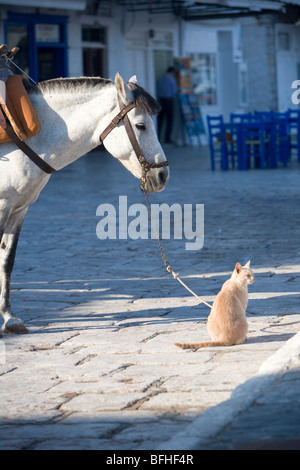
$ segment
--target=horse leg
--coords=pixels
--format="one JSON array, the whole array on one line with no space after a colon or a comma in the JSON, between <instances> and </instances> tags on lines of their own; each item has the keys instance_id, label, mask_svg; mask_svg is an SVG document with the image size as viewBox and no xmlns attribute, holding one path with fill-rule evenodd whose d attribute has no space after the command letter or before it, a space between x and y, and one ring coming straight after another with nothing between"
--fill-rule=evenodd
<instances>
[{"instance_id":1,"label":"horse leg","mask_svg":"<svg viewBox=\"0 0 300 470\"><path fill-rule=\"evenodd\" d=\"M1 211L0 209L0 255L1 255L2 239L4 232L4 227L6 223L8 217L8 213L6 212L2 209ZM0 331L0 338L3 336ZM0 285L0 294L1 292L1 283ZM1 259L1 256L0 257Z\"/></svg>"},{"instance_id":2,"label":"horse leg","mask_svg":"<svg viewBox=\"0 0 300 470\"><path fill-rule=\"evenodd\" d=\"M16 251L19 237L22 226L27 210L28 209L22 211L22 213L11 215L8 220L1 240L0 249L0 312L4 320L4 324L1 330L6 333L27 333L28 331L20 319L16 318L11 312L10 297L10 281L15 259Z\"/></svg>"}]
</instances>

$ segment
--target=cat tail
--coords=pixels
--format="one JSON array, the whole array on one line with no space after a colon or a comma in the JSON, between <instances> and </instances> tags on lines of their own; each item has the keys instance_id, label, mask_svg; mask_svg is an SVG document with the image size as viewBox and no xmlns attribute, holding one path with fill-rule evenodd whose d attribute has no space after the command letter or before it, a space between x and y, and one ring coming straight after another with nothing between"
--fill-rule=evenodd
<instances>
[{"instance_id":1,"label":"cat tail","mask_svg":"<svg viewBox=\"0 0 300 470\"><path fill-rule=\"evenodd\" d=\"M174 343L174 345L182 349L197 349L205 347L224 346L226 345L222 342L218 341L208 341L210 342L195 343L189 344L191 343Z\"/></svg>"}]
</instances>

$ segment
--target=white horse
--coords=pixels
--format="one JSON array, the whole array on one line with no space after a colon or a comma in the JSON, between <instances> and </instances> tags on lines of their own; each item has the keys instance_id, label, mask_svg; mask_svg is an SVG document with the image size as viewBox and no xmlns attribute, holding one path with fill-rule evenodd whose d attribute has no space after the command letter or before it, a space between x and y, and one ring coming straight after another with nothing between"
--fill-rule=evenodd
<instances>
[{"instance_id":1,"label":"white horse","mask_svg":"<svg viewBox=\"0 0 300 470\"><path fill-rule=\"evenodd\" d=\"M151 115L159 112L159 105L147 92L137 85L136 78L132 77L126 85L118 73L114 81L98 78L71 78L50 80L27 88L30 98L41 124L41 132L26 142L46 163L56 170L60 170L99 145L99 137L120 110L118 98L126 105L135 102L137 106L128 112L128 117L136 139L143 153L144 158L151 164L166 162L166 157L158 140ZM45 173L12 143L0 144L0 312L4 320L2 330L6 333L26 333L27 329L21 321L12 314L10 302L10 283L19 235L29 205L36 201L41 191L51 176ZM137 178L142 178L142 169L126 132L122 120L105 139L105 147L115 157ZM145 189L154 192L161 191L165 186L169 177L169 169L165 167L148 169L146 177Z\"/></svg>"}]
</instances>

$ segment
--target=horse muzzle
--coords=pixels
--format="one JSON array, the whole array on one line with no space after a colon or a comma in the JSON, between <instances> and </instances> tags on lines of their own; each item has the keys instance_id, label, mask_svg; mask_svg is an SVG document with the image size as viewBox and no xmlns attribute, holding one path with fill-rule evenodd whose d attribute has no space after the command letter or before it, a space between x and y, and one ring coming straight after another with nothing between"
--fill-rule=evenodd
<instances>
[{"instance_id":1,"label":"horse muzzle","mask_svg":"<svg viewBox=\"0 0 300 470\"><path fill-rule=\"evenodd\" d=\"M144 187L144 189L149 192L159 192L163 190L167 184L169 177L170 171L169 173L169 169L168 165L163 167L157 168L152 168L148 170L145 176Z\"/></svg>"}]
</instances>

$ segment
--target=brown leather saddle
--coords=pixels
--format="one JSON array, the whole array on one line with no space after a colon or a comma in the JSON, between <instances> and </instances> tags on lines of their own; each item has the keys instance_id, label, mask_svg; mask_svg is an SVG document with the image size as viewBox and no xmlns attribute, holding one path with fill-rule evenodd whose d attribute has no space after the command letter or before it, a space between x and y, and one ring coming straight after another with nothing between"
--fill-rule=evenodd
<instances>
[{"instance_id":1,"label":"brown leather saddle","mask_svg":"<svg viewBox=\"0 0 300 470\"><path fill-rule=\"evenodd\" d=\"M6 95L5 104L1 103L1 108L18 138L23 141L36 135L41 129L40 123L30 100L24 86L22 78L20 75L10 75L6 81ZM4 143L12 140L2 127L0 127L0 143Z\"/></svg>"}]
</instances>

